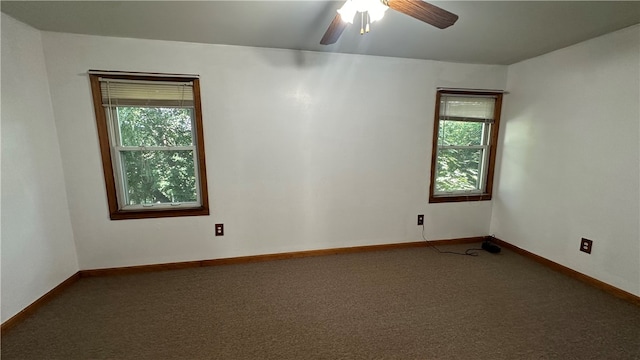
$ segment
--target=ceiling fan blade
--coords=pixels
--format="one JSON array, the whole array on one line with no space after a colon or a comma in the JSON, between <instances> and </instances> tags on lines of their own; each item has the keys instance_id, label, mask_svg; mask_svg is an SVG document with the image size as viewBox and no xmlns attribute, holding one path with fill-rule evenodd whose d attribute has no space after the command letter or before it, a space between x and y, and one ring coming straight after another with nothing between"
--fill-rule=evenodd
<instances>
[{"instance_id":1,"label":"ceiling fan blade","mask_svg":"<svg viewBox=\"0 0 640 360\"><path fill-rule=\"evenodd\" d=\"M442 29L446 28L454 24L457 20L458 16L434 5L425 2L420 0L387 0L386 5L395 10L402 13L439 28Z\"/></svg>"},{"instance_id":2,"label":"ceiling fan blade","mask_svg":"<svg viewBox=\"0 0 640 360\"><path fill-rule=\"evenodd\" d=\"M347 26L348 24L341 19L340 14L337 14L327 29L325 33L320 42L320 44L325 45L334 44L338 39Z\"/></svg>"}]
</instances>

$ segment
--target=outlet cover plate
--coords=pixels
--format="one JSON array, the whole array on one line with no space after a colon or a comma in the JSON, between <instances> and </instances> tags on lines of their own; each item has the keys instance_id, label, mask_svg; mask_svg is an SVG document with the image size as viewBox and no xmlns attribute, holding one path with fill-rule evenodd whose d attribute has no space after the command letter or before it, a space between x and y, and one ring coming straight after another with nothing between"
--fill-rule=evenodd
<instances>
[{"instance_id":1,"label":"outlet cover plate","mask_svg":"<svg viewBox=\"0 0 640 360\"><path fill-rule=\"evenodd\" d=\"M593 243L593 241L585 238L582 238L581 240L580 251L584 252L588 254L591 254Z\"/></svg>"},{"instance_id":2,"label":"outlet cover plate","mask_svg":"<svg viewBox=\"0 0 640 360\"><path fill-rule=\"evenodd\" d=\"M224 234L224 225L222 224L215 224L215 236L223 236Z\"/></svg>"},{"instance_id":3,"label":"outlet cover plate","mask_svg":"<svg viewBox=\"0 0 640 360\"><path fill-rule=\"evenodd\" d=\"M419 226L424 224L424 215L421 214L417 216L417 225Z\"/></svg>"}]
</instances>

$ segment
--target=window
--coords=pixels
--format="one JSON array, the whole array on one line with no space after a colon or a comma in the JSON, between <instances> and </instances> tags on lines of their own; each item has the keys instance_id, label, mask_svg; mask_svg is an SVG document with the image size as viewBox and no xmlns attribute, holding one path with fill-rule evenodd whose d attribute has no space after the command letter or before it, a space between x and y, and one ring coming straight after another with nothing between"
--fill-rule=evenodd
<instances>
[{"instance_id":1,"label":"window","mask_svg":"<svg viewBox=\"0 0 640 360\"><path fill-rule=\"evenodd\" d=\"M201 215L209 215L199 84L197 76L183 76L95 71L89 71L110 215L112 220L125 219Z\"/></svg>"},{"instance_id":2,"label":"window","mask_svg":"<svg viewBox=\"0 0 640 360\"><path fill-rule=\"evenodd\" d=\"M429 202L447 202L485 200L491 200L499 120L502 98L502 93L489 92L455 91L441 90L437 92L436 102Z\"/></svg>"}]
</instances>

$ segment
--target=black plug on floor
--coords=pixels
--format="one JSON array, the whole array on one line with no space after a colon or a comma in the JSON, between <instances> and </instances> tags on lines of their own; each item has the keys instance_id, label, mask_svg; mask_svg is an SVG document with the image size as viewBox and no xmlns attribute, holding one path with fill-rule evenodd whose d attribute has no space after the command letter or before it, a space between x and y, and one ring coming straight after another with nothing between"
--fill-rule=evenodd
<instances>
[{"instance_id":1,"label":"black plug on floor","mask_svg":"<svg viewBox=\"0 0 640 360\"><path fill-rule=\"evenodd\" d=\"M496 254L501 252L501 248L497 245L492 242L493 238L493 236L487 236L481 246L485 251Z\"/></svg>"}]
</instances>

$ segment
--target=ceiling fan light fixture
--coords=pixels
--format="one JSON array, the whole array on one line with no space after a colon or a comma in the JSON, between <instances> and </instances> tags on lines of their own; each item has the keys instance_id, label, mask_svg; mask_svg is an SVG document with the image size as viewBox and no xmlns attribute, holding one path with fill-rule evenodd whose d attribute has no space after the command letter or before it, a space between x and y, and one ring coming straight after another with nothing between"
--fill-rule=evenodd
<instances>
[{"instance_id":1,"label":"ceiling fan light fixture","mask_svg":"<svg viewBox=\"0 0 640 360\"><path fill-rule=\"evenodd\" d=\"M341 19L345 22L352 24L357 10L352 1L353 0L347 0L343 6L339 9L337 11L340 15Z\"/></svg>"},{"instance_id":2,"label":"ceiling fan light fixture","mask_svg":"<svg viewBox=\"0 0 640 360\"><path fill-rule=\"evenodd\" d=\"M382 19L388 7L379 0L347 0L343 6L337 11L340 15L342 20L352 24L355 16L357 12L364 13L368 13L370 23Z\"/></svg>"},{"instance_id":3,"label":"ceiling fan light fixture","mask_svg":"<svg viewBox=\"0 0 640 360\"><path fill-rule=\"evenodd\" d=\"M349 23L353 24L356 13L360 12L361 34L369 32L369 24L373 22L381 19L388 8L409 16L440 29L444 29L454 24L458 19L458 15L421 0L347 0L344 4L338 11L320 41L320 45L328 45L335 44L348 25Z\"/></svg>"},{"instance_id":4,"label":"ceiling fan light fixture","mask_svg":"<svg viewBox=\"0 0 640 360\"><path fill-rule=\"evenodd\" d=\"M368 12L370 20L372 23L383 18L385 13L388 8L388 7L384 5L380 2L376 1L377 5L370 8L369 8Z\"/></svg>"}]
</instances>

